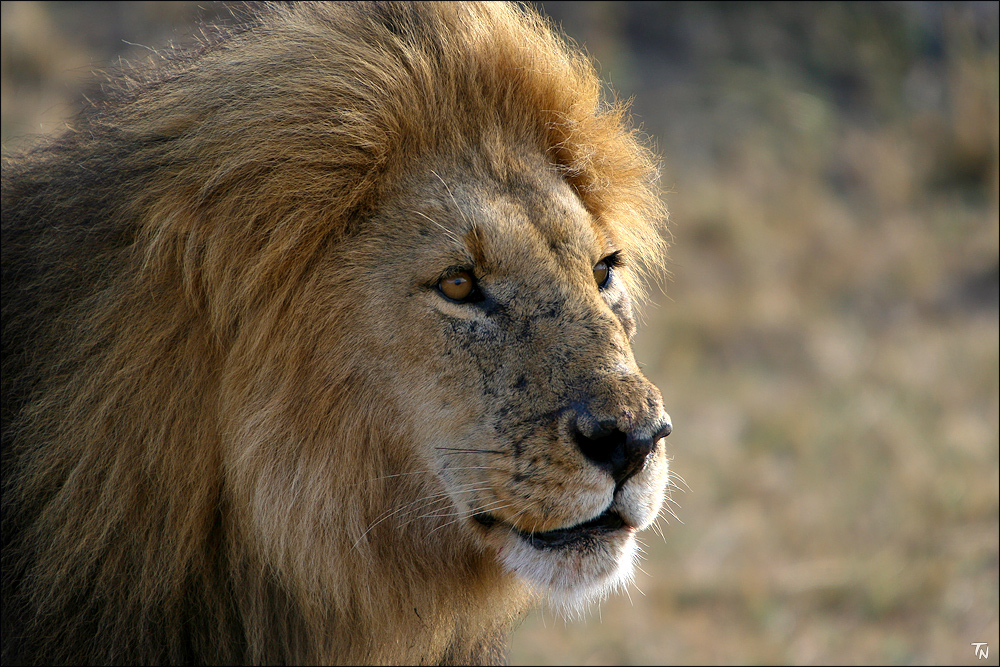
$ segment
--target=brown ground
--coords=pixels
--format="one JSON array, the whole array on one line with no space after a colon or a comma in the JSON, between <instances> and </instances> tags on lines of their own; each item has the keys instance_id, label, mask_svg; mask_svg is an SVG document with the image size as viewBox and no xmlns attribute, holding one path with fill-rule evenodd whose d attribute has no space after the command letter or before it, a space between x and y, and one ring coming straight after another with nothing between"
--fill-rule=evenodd
<instances>
[{"instance_id":1,"label":"brown ground","mask_svg":"<svg viewBox=\"0 0 1000 667\"><path fill-rule=\"evenodd\" d=\"M668 441L676 469L691 489L674 495L674 518L644 537L647 558L629 596L615 596L582 620L565 621L546 611L531 615L513 637L514 664L737 663L998 663L998 497L1000 493L998 355L998 192L998 3L947 3L726 5L615 3L545 3L545 9L594 56L623 97L635 97L634 110L664 156L663 182L673 223L672 278L646 313L636 344L638 358L662 391L676 428ZM22 144L31 133L56 131L84 96L96 90L90 73L125 58L148 58L145 48L185 38L195 17L219 14L214 3L4 3L2 10L2 136L5 149ZM990 659L977 661L971 642L989 642Z\"/></svg>"}]
</instances>

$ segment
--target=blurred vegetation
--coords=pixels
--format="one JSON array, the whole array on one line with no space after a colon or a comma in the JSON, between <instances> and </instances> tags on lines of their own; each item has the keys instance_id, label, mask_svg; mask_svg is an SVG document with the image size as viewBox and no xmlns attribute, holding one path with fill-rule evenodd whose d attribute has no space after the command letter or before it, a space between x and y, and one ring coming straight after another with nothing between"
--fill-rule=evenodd
<instances>
[{"instance_id":1,"label":"blurred vegetation","mask_svg":"<svg viewBox=\"0 0 1000 667\"><path fill-rule=\"evenodd\" d=\"M676 429L668 441L674 467L691 489L674 494L674 517L644 537L646 557L630 594L613 596L584 619L566 621L545 610L532 614L515 634L511 660L518 664L731 663L976 663L971 642L989 642L994 665L998 642L1000 424L998 283L1000 171L998 164L998 3L639 3L617 2L539 4L592 55L618 95L633 99L635 118L663 155L662 183L671 213L671 280L646 313L636 341L637 357L662 391ZM226 20L226 10L215 3L51 3L2 3L2 136L5 151L60 128L101 84L92 73L151 56L147 48L188 39L197 19Z\"/></svg>"}]
</instances>

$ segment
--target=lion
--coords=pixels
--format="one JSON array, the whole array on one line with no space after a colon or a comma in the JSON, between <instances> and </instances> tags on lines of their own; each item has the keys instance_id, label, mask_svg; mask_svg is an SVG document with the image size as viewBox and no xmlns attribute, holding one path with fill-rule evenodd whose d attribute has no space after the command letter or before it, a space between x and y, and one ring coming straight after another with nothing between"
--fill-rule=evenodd
<instances>
[{"instance_id":1,"label":"lion","mask_svg":"<svg viewBox=\"0 0 1000 667\"><path fill-rule=\"evenodd\" d=\"M527 609L543 600L570 610L629 582L636 557L636 534L658 518L671 477L663 439L672 428L659 391L641 373L631 350L636 305L664 263L666 214L656 185L658 163L621 102L606 95L590 61L530 8L490 3L305 3L254 8L234 26L210 30L195 49L162 52L158 65L124 76L62 136L4 160L2 195L3 449L3 663L288 663L497 663L506 660L506 638Z\"/></svg>"}]
</instances>

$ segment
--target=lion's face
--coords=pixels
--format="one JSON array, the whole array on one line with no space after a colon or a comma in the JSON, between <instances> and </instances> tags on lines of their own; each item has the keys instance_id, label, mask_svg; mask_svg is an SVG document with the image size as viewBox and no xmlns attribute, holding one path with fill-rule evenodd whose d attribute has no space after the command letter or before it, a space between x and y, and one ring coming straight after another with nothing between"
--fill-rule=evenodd
<instances>
[{"instance_id":1,"label":"lion's face","mask_svg":"<svg viewBox=\"0 0 1000 667\"><path fill-rule=\"evenodd\" d=\"M562 603L572 604L627 580L632 573L636 533L656 520L667 484L668 460L661 439L670 432L670 419L663 408L660 393L639 371L629 345L634 326L631 300L621 276L629 269L627 252L616 245L614 231L597 223L565 180L539 156L468 159L460 169L430 165L389 197L360 245L378 250L366 267L382 349L371 352L392 373L397 402L412 421L404 425L424 468L434 471L453 504L453 512L440 512L443 523L455 522L478 543L494 550L505 567Z\"/></svg>"}]
</instances>

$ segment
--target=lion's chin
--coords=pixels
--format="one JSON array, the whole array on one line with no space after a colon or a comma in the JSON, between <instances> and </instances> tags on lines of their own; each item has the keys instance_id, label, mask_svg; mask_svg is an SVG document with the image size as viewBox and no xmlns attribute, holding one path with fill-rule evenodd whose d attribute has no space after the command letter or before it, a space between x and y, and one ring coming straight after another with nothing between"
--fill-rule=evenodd
<instances>
[{"instance_id":1,"label":"lion's chin","mask_svg":"<svg viewBox=\"0 0 1000 667\"><path fill-rule=\"evenodd\" d=\"M480 524L490 528L489 541L495 545L502 564L550 602L558 610L568 615L579 612L588 603L601 599L617 588L627 585L632 579L636 557L635 529L627 525L618 513L608 510L595 518L572 527L537 533L529 533L481 514L474 517Z\"/></svg>"}]
</instances>

